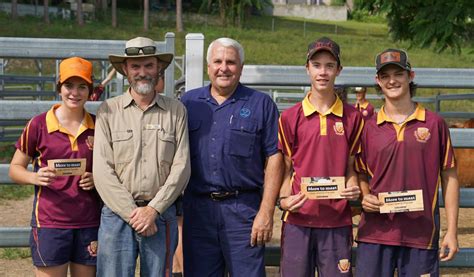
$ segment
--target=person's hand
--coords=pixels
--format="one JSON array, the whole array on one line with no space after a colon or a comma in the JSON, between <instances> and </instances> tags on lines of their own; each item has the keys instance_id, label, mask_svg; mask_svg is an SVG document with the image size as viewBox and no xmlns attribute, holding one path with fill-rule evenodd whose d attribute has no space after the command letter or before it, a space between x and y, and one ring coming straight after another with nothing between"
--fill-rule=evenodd
<instances>
[{"instance_id":1,"label":"person's hand","mask_svg":"<svg viewBox=\"0 0 474 277\"><path fill-rule=\"evenodd\" d=\"M359 187L357 186L350 186L341 191L341 196L349 200L357 200L359 197L361 192Z\"/></svg>"},{"instance_id":2,"label":"person's hand","mask_svg":"<svg viewBox=\"0 0 474 277\"><path fill-rule=\"evenodd\" d=\"M84 190L91 190L95 187L92 173L88 172L86 172L81 176L81 180L79 182L79 187L80 187Z\"/></svg>"},{"instance_id":3,"label":"person's hand","mask_svg":"<svg viewBox=\"0 0 474 277\"><path fill-rule=\"evenodd\" d=\"M449 261L453 259L458 251L459 251L458 240L457 242L457 237L456 235L449 232L444 236L441 246L440 250L439 257L441 261Z\"/></svg>"},{"instance_id":4,"label":"person's hand","mask_svg":"<svg viewBox=\"0 0 474 277\"><path fill-rule=\"evenodd\" d=\"M151 236L155 234L158 230L155 222L157 215L158 217L158 212L151 207L147 206L145 207L138 207L133 210L130 216L130 221L129 223L134 230L139 234L143 236Z\"/></svg>"},{"instance_id":5,"label":"person's hand","mask_svg":"<svg viewBox=\"0 0 474 277\"><path fill-rule=\"evenodd\" d=\"M281 208L286 211L292 212L296 212L303 206L307 199L308 199L306 195L300 191L298 194L289 196L284 198L281 198L280 203Z\"/></svg>"},{"instance_id":6,"label":"person's hand","mask_svg":"<svg viewBox=\"0 0 474 277\"><path fill-rule=\"evenodd\" d=\"M55 170L48 167L42 167L37 171L35 175L35 179L34 184L41 186L49 186L54 179L56 178Z\"/></svg>"},{"instance_id":7,"label":"person's hand","mask_svg":"<svg viewBox=\"0 0 474 277\"><path fill-rule=\"evenodd\" d=\"M98 242L96 241L90 241L92 242L88 245L87 249L89 253L89 254L91 257L95 257L97 256L98 246Z\"/></svg>"},{"instance_id":8,"label":"person's hand","mask_svg":"<svg viewBox=\"0 0 474 277\"><path fill-rule=\"evenodd\" d=\"M368 194L364 196L361 203L362 205L363 210L366 212L380 212L380 206L384 205L382 204L384 203L380 202L376 196L371 194Z\"/></svg>"},{"instance_id":9,"label":"person's hand","mask_svg":"<svg viewBox=\"0 0 474 277\"><path fill-rule=\"evenodd\" d=\"M253 248L256 245L263 245L271 240L273 227L273 218L271 213L264 211L260 210L257 214L254 220L251 233L251 239L250 244Z\"/></svg>"}]
</instances>

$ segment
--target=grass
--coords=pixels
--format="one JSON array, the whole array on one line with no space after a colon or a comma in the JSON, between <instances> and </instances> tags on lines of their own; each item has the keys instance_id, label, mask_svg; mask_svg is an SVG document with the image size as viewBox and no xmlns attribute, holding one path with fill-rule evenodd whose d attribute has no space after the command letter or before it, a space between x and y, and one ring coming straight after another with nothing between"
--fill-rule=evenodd
<instances>
[{"instance_id":1,"label":"grass","mask_svg":"<svg viewBox=\"0 0 474 277\"><path fill-rule=\"evenodd\" d=\"M206 45L215 38L225 36L233 37L241 42L247 51L247 64L273 64L300 65L305 62L305 54L308 43L321 36L330 36L341 45L343 64L347 66L373 66L375 54L389 47L409 48L408 43L396 43L390 40L386 24L380 23L364 23L355 21L337 22L321 21L287 17L254 16L249 18L242 28L220 26L216 17L208 15L185 14L184 20L185 32L176 34L176 53L181 56L184 52L184 38L187 33L201 33L205 35ZM161 40L166 32L174 32L175 26L174 18L172 13L158 13L154 11L151 14L151 28L147 33L143 31L142 14L138 11L119 9L118 14L119 27L115 29L111 27L110 20L107 16L104 21L87 22L83 27L78 27L74 21L52 18L51 24L47 25L41 19L30 16L13 21L4 13L0 14L0 33L4 36L31 37L73 38L94 39L128 39L132 37L141 35L148 36ZM414 48L409 50L411 60L415 67L474 67L474 55L468 53L474 50L471 43L463 48L463 53L459 55L448 52L439 55L428 49L422 49Z\"/></svg>"},{"instance_id":2,"label":"grass","mask_svg":"<svg viewBox=\"0 0 474 277\"><path fill-rule=\"evenodd\" d=\"M4 248L0 250L0 259L14 260L19 259L30 258L31 256L31 252L29 248Z\"/></svg>"},{"instance_id":3,"label":"grass","mask_svg":"<svg viewBox=\"0 0 474 277\"><path fill-rule=\"evenodd\" d=\"M20 200L25 199L33 195L34 191L34 187L30 185L16 185L4 184L0 184L0 200Z\"/></svg>"},{"instance_id":4,"label":"grass","mask_svg":"<svg viewBox=\"0 0 474 277\"><path fill-rule=\"evenodd\" d=\"M11 159L11 158L16 150L13 143L7 142L0 142L0 162L5 163L9 163Z\"/></svg>"},{"instance_id":5,"label":"grass","mask_svg":"<svg viewBox=\"0 0 474 277\"><path fill-rule=\"evenodd\" d=\"M452 53L448 51L441 54L435 53L431 49L409 48L409 42L393 42L390 38L387 25L378 18L375 22L360 22L351 20L343 22L331 22L288 17L252 16L247 20L242 28L221 26L216 16L200 14L184 14L184 20L185 32L176 33L176 55L184 55L185 37L187 33L204 33L206 46L215 38L226 36L234 38L241 42L246 51L246 64L301 65L305 64L305 54L308 43L322 36L329 36L340 44L342 51L342 65L347 66L374 66L374 58L376 54L387 48L393 47L407 49L414 68L425 67L454 68L474 68L474 48L472 40L466 42L460 55ZM51 18L51 25L43 24L42 19L29 16L13 21L4 13L0 13L0 33L4 36L29 37L73 38L92 39L117 39L126 40L136 36L148 36L158 40L162 40L166 32L174 32L175 28L174 14L152 11L150 21L151 29L147 32L143 32L143 14L139 11L118 9L118 21L119 27L115 29L110 26L111 19L106 15L102 21L87 22L83 27L78 27L74 21ZM474 101L450 101L443 104L443 110L456 110L469 111L474 109ZM15 61L11 61L7 69L9 73L29 73L36 72L35 64L31 63L26 66L22 62L15 66ZM417 96L428 96L441 92L437 89L418 89ZM45 74L54 74L54 63L50 61L44 61ZM468 90L444 90L440 93L461 93L472 92Z\"/></svg>"}]
</instances>

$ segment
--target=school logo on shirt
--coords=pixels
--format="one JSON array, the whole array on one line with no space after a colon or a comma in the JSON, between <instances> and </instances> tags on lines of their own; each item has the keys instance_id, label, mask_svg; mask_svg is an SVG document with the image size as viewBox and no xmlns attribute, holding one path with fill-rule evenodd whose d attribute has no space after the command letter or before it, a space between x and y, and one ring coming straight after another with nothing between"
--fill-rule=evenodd
<instances>
[{"instance_id":1,"label":"school logo on shirt","mask_svg":"<svg viewBox=\"0 0 474 277\"><path fill-rule=\"evenodd\" d=\"M349 272L350 268L351 268L351 264L348 259L340 259L338 263L338 269L339 269L341 273L345 273Z\"/></svg>"},{"instance_id":2,"label":"school logo on shirt","mask_svg":"<svg viewBox=\"0 0 474 277\"><path fill-rule=\"evenodd\" d=\"M425 143L430 139L431 135L428 128L424 127L419 127L414 133L414 135L417 141L423 143Z\"/></svg>"},{"instance_id":3,"label":"school logo on shirt","mask_svg":"<svg viewBox=\"0 0 474 277\"><path fill-rule=\"evenodd\" d=\"M244 118L246 118L250 116L251 112L248 108L242 108L240 111L240 116Z\"/></svg>"},{"instance_id":4,"label":"school logo on shirt","mask_svg":"<svg viewBox=\"0 0 474 277\"><path fill-rule=\"evenodd\" d=\"M343 123L341 122L335 122L335 123L333 127L336 134L337 135L344 135L344 130Z\"/></svg>"},{"instance_id":5,"label":"school logo on shirt","mask_svg":"<svg viewBox=\"0 0 474 277\"><path fill-rule=\"evenodd\" d=\"M88 136L86 140L86 144L89 150L93 150L94 140L94 136Z\"/></svg>"}]
</instances>

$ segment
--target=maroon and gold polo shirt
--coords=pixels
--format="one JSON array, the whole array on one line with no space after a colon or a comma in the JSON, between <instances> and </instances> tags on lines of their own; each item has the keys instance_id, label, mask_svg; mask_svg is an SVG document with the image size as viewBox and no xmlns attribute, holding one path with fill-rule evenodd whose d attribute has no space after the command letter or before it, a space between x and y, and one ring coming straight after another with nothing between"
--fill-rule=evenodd
<instances>
[{"instance_id":1,"label":"maroon and gold polo shirt","mask_svg":"<svg viewBox=\"0 0 474 277\"><path fill-rule=\"evenodd\" d=\"M356 103L354 106L355 108L359 110L365 120L366 120L373 116L375 111L374 107L373 106L370 102L366 101L365 103L361 104Z\"/></svg>"},{"instance_id":2,"label":"maroon and gold polo shirt","mask_svg":"<svg viewBox=\"0 0 474 277\"><path fill-rule=\"evenodd\" d=\"M291 158L294 171L292 179L292 194L296 194L300 191L301 177L332 177L345 176L349 155L354 155L359 149L359 138L364 125L361 114L349 104L344 104L338 97L330 109L324 114L319 113L311 103L309 99L312 95L309 93L302 102L284 111L280 117L279 130L279 149L287 156ZM321 228L331 228L352 225L351 213L348 201L344 199L340 200L307 200L297 213L284 212L283 221L302 226Z\"/></svg>"},{"instance_id":3,"label":"maroon and gold polo shirt","mask_svg":"<svg viewBox=\"0 0 474 277\"><path fill-rule=\"evenodd\" d=\"M455 166L454 152L451 143L448 127L443 119L435 113L428 111L418 103L415 112L403 123L399 125L390 120L384 112L383 107L376 116L367 121L361 137L361 152L357 155L356 170L367 174L371 177L369 185L372 194L377 196L379 192L385 192L411 190L423 190L424 211L386 214L374 213L362 213L358 231L357 240L364 242L427 249L436 249L438 245L440 227L438 201L438 190L441 183L441 171Z\"/></svg>"},{"instance_id":4,"label":"maroon and gold polo shirt","mask_svg":"<svg viewBox=\"0 0 474 277\"><path fill-rule=\"evenodd\" d=\"M28 122L15 147L33 159L33 165L35 173L41 167L46 167L49 159L69 159L86 158L86 172L92 172L92 154L95 116L86 112L83 122L76 136L72 136L66 129L61 126L53 111L61 105L57 103L47 112L34 117ZM78 228L97 227L100 222L100 200L96 190L85 191L79 187L80 176L59 176L48 186L35 186L35 195L34 199L31 225L35 227L60 228Z\"/></svg>"}]
</instances>

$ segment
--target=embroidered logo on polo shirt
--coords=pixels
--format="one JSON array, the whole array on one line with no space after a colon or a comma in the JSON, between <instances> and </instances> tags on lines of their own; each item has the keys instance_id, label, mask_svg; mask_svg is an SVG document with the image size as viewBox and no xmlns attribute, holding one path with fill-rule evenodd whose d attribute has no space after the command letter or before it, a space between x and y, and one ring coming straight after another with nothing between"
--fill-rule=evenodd
<instances>
[{"instance_id":1,"label":"embroidered logo on polo shirt","mask_svg":"<svg viewBox=\"0 0 474 277\"><path fill-rule=\"evenodd\" d=\"M244 118L246 118L250 116L251 112L248 108L242 108L240 111L240 116Z\"/></svg>"},{"instance_id":2,"label":"embroidered logo on polo shirt","mask_svg":"<svg viewBox=\"0 0 474 277\"><path fill-rule=\"evenodd\" d=\"M338 265L338 269L339 269L341 273L345 273L349 272L351 265L351 264L348 259L341 259L340 261L339 259Z\"/></svg>"},{"instance_id":3,"label":"embroidered logo on polo shirt","mask_svg":"<svg viewBox=\"0 0 474 277\"><path fill-rule=\"evenodd\" d=\"M429 129L425 127L419 127L414 133L414 135L417 141L423 143L425 143L430 139L431 135Z\"/></svg>"},{"instance_id":4,"label":"embroidered logo on polo shirt","mask_svg":"<svg viewBox=\"0 0 474 277\"><path fill-rule=\"evenodd\" d=\"M344 135L344 130L343 123L341 122L335 122L335 123L333 127L336 134L337 135Z\"/></svg>"},{"instance_id":5,"label":"embroidered logo on polo shirt","mask_svg":"<svg viewBox=\"0 0 474 277\"><path fill-rule=\"evenodd\" d=\"M88 136L86 140L86 144L89 150L93 150L94 140L94 136Z\"/></svg>"}]
</instances>

